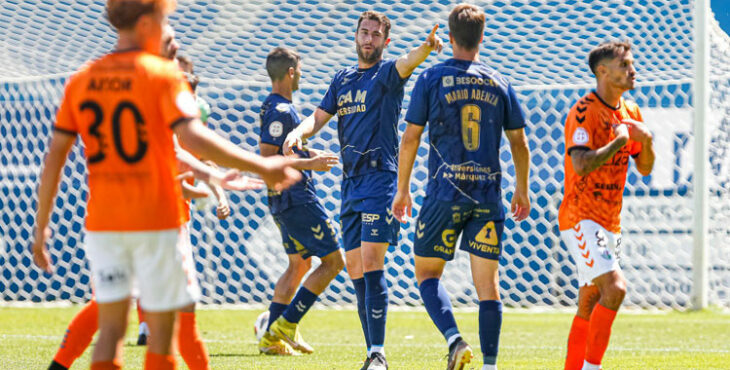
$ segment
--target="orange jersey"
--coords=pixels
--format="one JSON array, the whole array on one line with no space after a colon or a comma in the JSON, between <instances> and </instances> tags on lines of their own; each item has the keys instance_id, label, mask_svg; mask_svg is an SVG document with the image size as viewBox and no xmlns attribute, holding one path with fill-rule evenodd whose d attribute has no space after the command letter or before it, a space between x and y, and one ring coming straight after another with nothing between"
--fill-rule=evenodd
<instances>
[{"instance_id":1,"label":"orange jersey","mask_svg":"<svg viewBox=\"0 0 730 370\"><path fill-rule=\"evenodd\" d=\"M632 119L643 122L638 106L634 103L620 98L619 108L613 108L602 101L595 92L591 92L578 101L569 112L565 125L565 146L566 150L564 198L559 210L559 229L564 230L574 227L581 220L593 220L607 230L616 233L620 232L620 216L623 192L627 175L629 156L636 156L641 150L641 143L630 141L602 166L581 177L574 170L570 151L577 148L596 150L606 145L615 138L613 125L618 124L624 119Z\"/></svg>"},{"instance_id":2,"label":"orange jersey","mask_svg":"<svg viewBox=\"0 0 730 370\"><path fill-rule=\"evenodd\" d=\"M172 127L198 116L199 112L187 81L175 63L145 52L133 50L108 54L86 65L69 80L57 117L54 130L70 134L79 134L85 147L90 192L87 206L86 227L92 231L137 231L170 229L179 227L185 219L181 185L176 180L177 170Z\"/></svg>"}]
</instances>

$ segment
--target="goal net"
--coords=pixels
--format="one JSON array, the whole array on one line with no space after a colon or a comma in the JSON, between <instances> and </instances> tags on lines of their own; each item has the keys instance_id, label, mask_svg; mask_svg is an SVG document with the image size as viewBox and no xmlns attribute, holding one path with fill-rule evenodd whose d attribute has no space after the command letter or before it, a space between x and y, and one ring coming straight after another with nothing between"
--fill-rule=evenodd
<instances>
[{"instance_id":1,"label":"goal net","mask_svg":"<svg viewBox=\"0 0 730 370\"><path fill-rule=\"evenodd\" d=\"M638 87L626 95L637 102L654 137L657 159L653 175L643 179L631 165L622 211L623 234L621 265L630 284L625 305L646 308L689 309L692 285L693 105L693 1L574 1L546 2L516 1L474 1L487 11L487 25L480 58L513 81L528 119L527 133L532 156L530 181L532 210L527 221L506 220L500 287L505 304L513 307L574 306L577 293L576 267L558 236L557 211L562 195L564 145L563 123L570 107L595 84L586 64L588 51L604 40L631 40L638 72ZM90 298L90 277L83 247L85 201L88 195L81 144L77 142L66 165L52 217L50 249L57 272L47 276L33 265L29 247L32 240L38 178L55 114L68 75L86 61L113 49L115 36L104 19L104 1L6 0L0 4L0 143L0 298L5 301L83 301ZM275 46L295 48L303 57L303 78L294 100L302 115L309 115L318 104L336 70L356 63L353 32L360 12L371 9L387 13L393 25L385 58L396 58L421 43L435 23L441 24L438 34L447 41L448 2L340 1L179 0L178 11L170 18L182 46L179 53L192 57L202 81L198 93L213 106L208 125L246 150L257 150L260 106L269 89L263 61ZM268 304L276 281L287 265L280 236L265 204L265 192L229 192L233 215L219 222L211 203L198 204L192 218L192 235L198 276L207 304ZM711 28L710 197L710 303L730 307L730 40L713 19ZM400 241L389 250L385 267L393 305L416 306L421 304L414 276L412 249L414 221L402 227ZM468 270L468 256L460 251L446 269L443 280L456 306L472 306L477 299ZM339 220L341 166L315 175L317 192L333 220ZM343 272L320 298L320 305L341 307L354 303L354 290ZM427 178L427 146L422 143L414 172L413 188L416 214L422 202ZM339 152L335 119L310 141L315 148ZM515 178L510 154L504 139L501 153L505 198L511 199ZM432 55L407 83L404 108L408 107L410 90L422 69L452 56L448 45L440 56Z\"/></svg>"}]
</instances>

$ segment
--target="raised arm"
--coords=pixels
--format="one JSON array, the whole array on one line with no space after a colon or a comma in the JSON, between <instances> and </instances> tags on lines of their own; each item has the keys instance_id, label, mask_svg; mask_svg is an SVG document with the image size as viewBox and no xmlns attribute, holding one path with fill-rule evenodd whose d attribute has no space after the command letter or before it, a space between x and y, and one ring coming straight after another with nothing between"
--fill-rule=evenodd
<instances>
[{"instance_id":1,"label":"raised arm","mask_svg":"<svg viewBox=\"0 0 730 370\"><path fill-rule=\"evenodd\" d=\"M396 62L396 68L401 78L405 78L411 75L414 70L427 58L431 51L436 50L439 54L443 47L443 41L435 34L439 27L437 23L433 28L423 44L418 47L413 49L407 54L399 58Z\"/></svg>"},{"instance_id":2,"label":"raised arm","mask_svg":"<svg viewBox=\"0 0 730 370\"><path fill-rule=\"evenodd\" d=\"M412 170L420 143L422 134L424 130L424 126L409 123L407 126L402 138L399 153L397 192L392 203L392 210L394 217L402 223L405 223L405 215L412 216L412 200L410 194L410 185Z\"/></svg>"},{"instance_id":3,"label":"raised arm","mask_svg":"<svg viewBox=\"0 0 730 370\"><path fill-rule=\"evenodd\" d=\"M312 136L320 130L323 126L329 122L333 115L328 113L321 108L317 108L314 113L301 122L296 128L289 133L285 139L282 152L286 155L292 154L293 152L292 148L296 147L302 150L303 140Z\"/></svg>"},{"instance_id":4,"label":"raised arm","mask_svg":"<svg viewBox=\"0 0 730 370\"><path fill-rule=\"evenodd\" d=\"M517 129L505 130L505 134L510 144L510 148L515 168L516 182L515 191L511 203L511 210L516 220L519 221L524 220L529 214L530 209L529 190L529 186L528 182L529 176L530 154L527 139L523 128Z\"/></svg>"},{"instance_id":5,"label":"raised arm","mask_svg":"<svg viewBox=\"0 0 730 370\"><path fill-rule=\"evenodd\" d=\"M580 176L584 176L588 174L601 166L614 156L629 140L629 134L627 125L623 124L614 126L615 138L607 144L595 150L590 150L586 148L574 148L568 153L571 157L575 172Z\"/></svg>"},{"instance_id":6,"label":"raised arm","mask_svg":"<svg viewBox=\"0 0 730 370\"><path fill-rule=\"evenodd\" d=\"M77 136L63 132L54 131L51 139L49 152L46 157L40 179L38 191L38 206L36 214L36 223L35 236L32 248L34 262L42 269L47 272L52 272L50 255L45 245L46 240L50 237L50 231L48 228L49 220L53 205L53 200L57 192L61 171L65 163L68 154Z\"/></svg>"}]
</instances>

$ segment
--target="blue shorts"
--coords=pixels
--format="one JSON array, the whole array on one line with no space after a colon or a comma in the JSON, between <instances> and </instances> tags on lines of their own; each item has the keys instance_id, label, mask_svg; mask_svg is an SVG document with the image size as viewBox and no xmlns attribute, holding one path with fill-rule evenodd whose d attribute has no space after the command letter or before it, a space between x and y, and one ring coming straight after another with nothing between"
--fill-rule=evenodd
<instances>
[{"instance_id":1,"label":"blue shorts","mask_svg":"<svg viewBox=\"0 0 730 370\"><path fill-rule=\"evenodd\" d=\"M343 245L346 252L360 247L362 242L387 243L393 245L397 244L400 224L393 216L391 210L391 205L396 189L397 174L390 172L376 172L343 180L342 187L342 200L340 220L342 229Z\"/></svg>"},{"instance_id":2,"label":"blue shorts","mask_svg":"<svg viewBox=\"0 0 730 370\"><path fill-rule=\"evenodd\" d=\"M426 196L416 224L416 234L414 242L414 252L417 257L434 257L449 261L454 258L455 245L460 233L462 238L459 248L479 257L498 261L502 252L501 243L504 225L504 212L501 204L491 203L476 204L470 203L458 203L441 201Z\"/></svg>"},{"instance_id":3,"label":"blue shorts","mask_svg":"<svg viewBox=\"0 0 730 370\"><path fill-rule=\"evenodd\" d=\"M287 209L278 214L272 215L282 234L282 241L287 254L300 254L304 259L314 256L321 258L328 255L333 252L338 250L338 245L335 232L321 205L315 202L296 206Z\"/></svg>"}]
</instances>

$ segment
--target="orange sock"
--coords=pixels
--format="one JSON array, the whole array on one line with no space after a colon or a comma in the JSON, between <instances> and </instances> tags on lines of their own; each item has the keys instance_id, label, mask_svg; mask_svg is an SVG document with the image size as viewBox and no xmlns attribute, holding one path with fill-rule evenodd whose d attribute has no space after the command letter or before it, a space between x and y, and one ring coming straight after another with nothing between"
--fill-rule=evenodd
<instances>
[{"instance_id":1,"label":"orange sock","mask_svg":"<svg viewBox=\"0 0 730 370\"><path fill-rule=\"evenodd\" d=\"M146 370L172 370L176 369L176 363L175 359L173 355L166 355L158 354L147 351L146 354L144 368Z\"/></svg>"},{"instance_id":2,"label":"orange sock","mask_svg":"<svg viewBox=\"0 0 730 370\"><path fill-rule=\"evenodd\" d=\"M115 359L112 361L108 361L96 362L91 364L91 370L120 370L122 367L122 361L119 359Z\"/></svg>"},{"instance_id":3,"label":"orange sock","mask_svg":"<svg viewBox=\"0 0 730 370\"><path fill-rule=\"evenodd\" d=\"M575 316L573 321L568 340L568 346L565 366L565 370L578 370L582 369L586 351L586 340L589 328L589 321L577 316Z\"/></svg>"},{"instance_id":4,"label":"orange sock","mask_svg":"<svg viewBox=\"0 0 730 370\"><path fill-rule=\"evenodd\" d=\"M54 357L54 361L67 368L70 368L74 361L83 354L90 344L94 335L98 329L98 306L95 300L92 299L89 303L82 308L73 318L66 331L60 347Z\"/></svg>"},{"instance_id":5,"label":"orange sock","mask_svg":"<svg viewBox=\"0 0 730 370\"><path fill-rule=\"evenodd\" d=\"M600 365L604 354L608 345L610 337L612 324L616 316L617 312L609 309L597 303L591 315L586 345L585 359L589 364Z\"/></svg>"},{"instance_id":6,"label":"orange sock","mask_svg":"<svg viewBox=\"0 0 730 370\"><path fill-rule=\"evenodd\" d=\"M208 353L197 329L195 313L191 312L179 312L178 316L179 322L179 330L177 338L177 343L180 353L190 370L210 370Z\"/></svg>"},{"instance_id":7,"label":"orange sock","mask_svg":"<svg viewBox=\"0 0 730 370\"><path fill-rule=\"evenodd\" d=\"M138 323L142 323L146 321L145 320L143 309L142 311L139 301L139 299L136 300L136 305L138 317Z\"/></svg>"}]
</instances>

